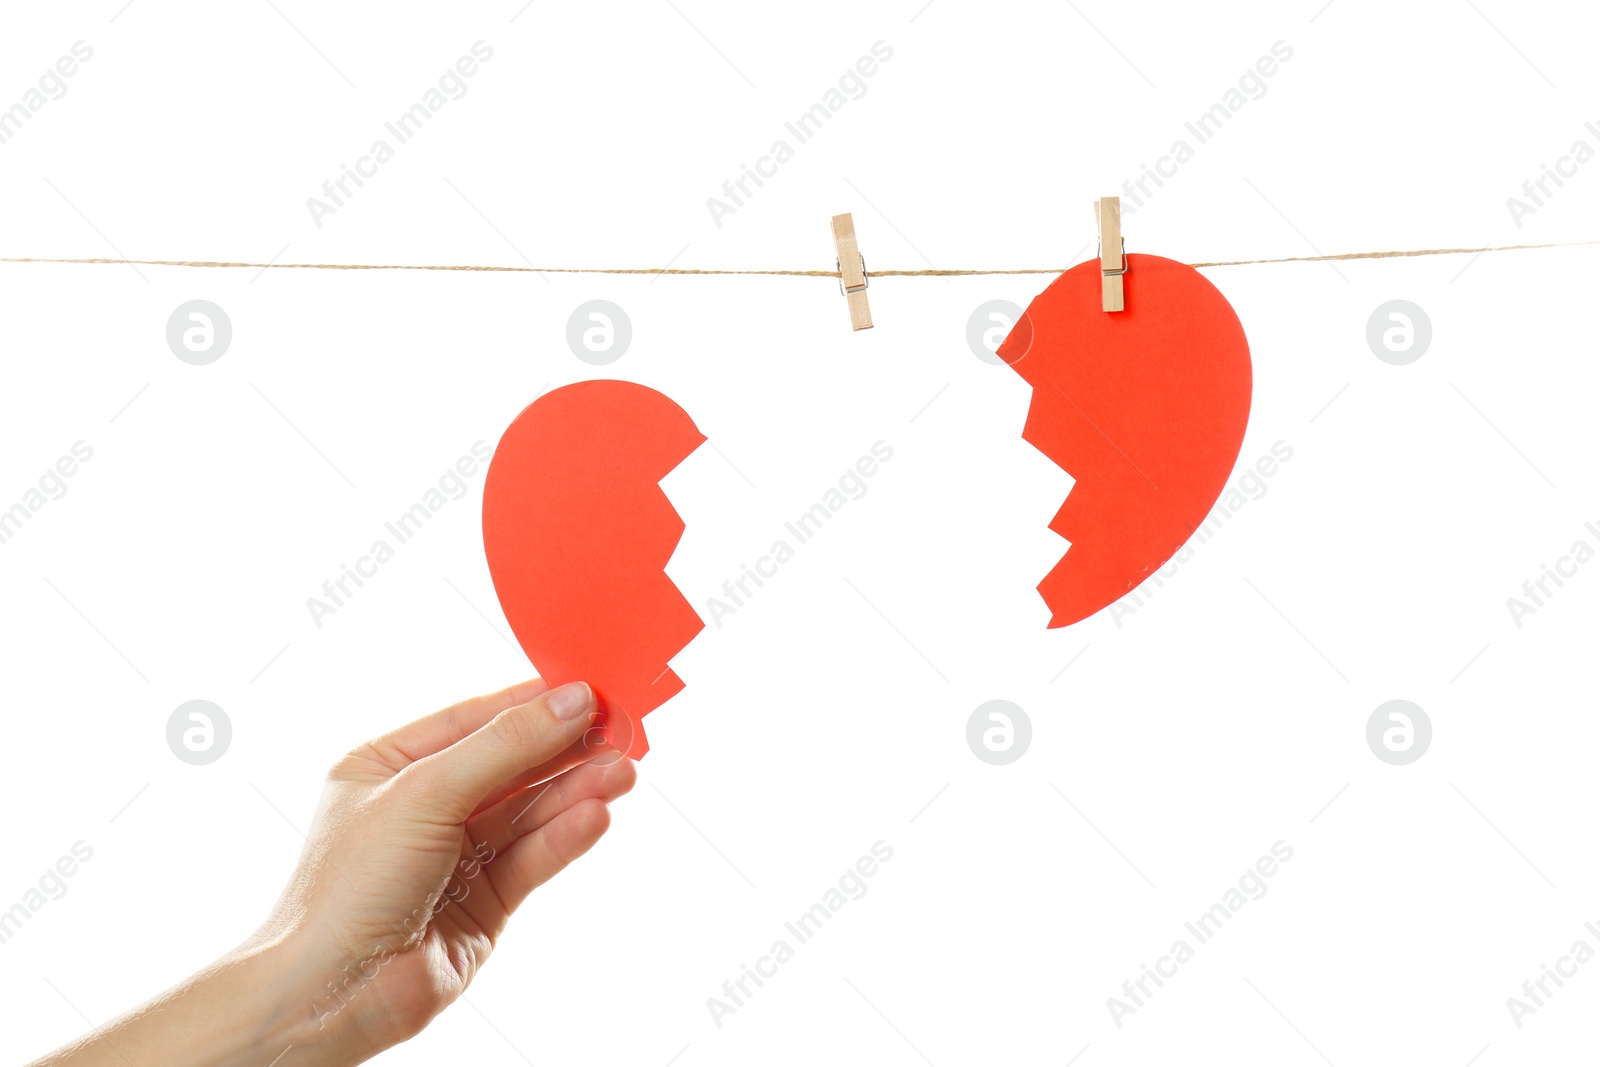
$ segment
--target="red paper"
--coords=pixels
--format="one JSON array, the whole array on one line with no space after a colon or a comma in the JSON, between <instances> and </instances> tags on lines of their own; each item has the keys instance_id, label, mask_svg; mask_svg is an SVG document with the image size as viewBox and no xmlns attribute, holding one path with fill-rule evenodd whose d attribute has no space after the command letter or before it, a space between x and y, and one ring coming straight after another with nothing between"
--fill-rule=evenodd
<instances>
[{"instance_id":1,"label":"red paper","mask_svg":"<svg viewBox=\"0 0 1600 1067\"><path fill-rule=\"evenodd\" d=\"M576 680L589 681L600 701L606 743L638 760L649 748L640 719L684 688L668 663L705 625L663 570L686 527L658 485L660 480L705 440L686 413L669 398L643 385L602 379L576 383L545 394L521 412L501 438L485 480L483 515L485 552L497 595L519 643L543 679L553 686Z\"/></svg>"},{"instance_id":2,"label":"red paper","mask_svg":"<svg viewBox=\"0 0 1600 1067\"><path fill-rule=\"evenodd\" d=\"M1252 380L1248 343L1239 320L1222 294L1193 268L1158 256L1128 255L1124 312L1102 312L1100 262L1088 261L1065 272L1034 300L996 353L1034 387L1023 437L1076 479L1067 499L1048 526L1071 542L1067 553L1037 587L1052 612L1050 627L1066 626L1088 617L1128 593L1178 551L1214 506L1237 460L1249 414Z\"/></svg>"}]
</instances>

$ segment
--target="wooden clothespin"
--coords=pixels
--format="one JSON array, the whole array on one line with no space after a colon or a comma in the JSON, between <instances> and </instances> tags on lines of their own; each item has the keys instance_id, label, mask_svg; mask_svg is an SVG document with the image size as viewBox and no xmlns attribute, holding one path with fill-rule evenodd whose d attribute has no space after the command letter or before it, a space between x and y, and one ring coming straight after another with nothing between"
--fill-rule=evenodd
<instances>
[{"instance_id":1,"label":"wooden clothespin","mask_svg":"<svg viewBox=\"0 0 1600 1067\"><path fill-rule=\"evenodd\" d=\"M1106 312L1119 312L1124 310L1124 291L1123 276L1126 271L1125 246L1120 227L1120 197L1113 196L1099 199L1095 203L1100 240L1100 258L1102 277L1102 310Z\"/></svg>"},{"instance_id":2,"label":"wooden clothespin","mask_svg":"<svg viewBox=\"0 0 1600 1067\"><path fill-rule=\"evenodd\" d=\"M832 217L832 231L837 254L836 263L840 278L841 291L846 296L852 329L856 331L873 328L866 292L868 282L851 215L847 213Z\"/></svg>"}]
</instances>

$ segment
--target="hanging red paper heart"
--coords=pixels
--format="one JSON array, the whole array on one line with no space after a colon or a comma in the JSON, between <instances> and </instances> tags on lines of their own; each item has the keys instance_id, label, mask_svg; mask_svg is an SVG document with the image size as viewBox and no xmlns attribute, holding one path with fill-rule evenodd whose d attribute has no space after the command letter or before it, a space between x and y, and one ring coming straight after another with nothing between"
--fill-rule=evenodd
<instances>
[{"instance_id":1,"label":"hanging red paper heart","mask_svg":"<svg viewBox=\"0 0 1600 1067\"><path fill-rule=\"evenodd\" d=\"M483 529L486 558L501 606L524 652L549 685L584 679L594 688L604 718L600 724L606 745L638 760L649 748L640 719L681 690L684 684L667 664L705 625L663 570L686 527L658 483L705 440L683 409L654 389L625 381L600 380L575 383L545 394L521 412L501 437L485 479Z\"/></svg>"},{"instance_id":2,"label":"hanging red paper heart","mask_svg":"<svg viewBox=\"0 0 1600 1067\"><path fill-rule=\"evenodd\" d=\"M1252 384L1250 356L1244 330L1228 302L1210 282L1189 266L1153 255L1126 256L1125 311L1102 311L1100 262L1090 260L1065 272L1032 302L996 353L1034 388L1023 437L1076 479L1067 499L1048 526L1071 542L1066 554L1037 587L1052 612L1050 627L1066 626L1088 617L1128 593L1177 552L1213 508L1237 460L1248 419Z\"/></svg>"}]
</instances>

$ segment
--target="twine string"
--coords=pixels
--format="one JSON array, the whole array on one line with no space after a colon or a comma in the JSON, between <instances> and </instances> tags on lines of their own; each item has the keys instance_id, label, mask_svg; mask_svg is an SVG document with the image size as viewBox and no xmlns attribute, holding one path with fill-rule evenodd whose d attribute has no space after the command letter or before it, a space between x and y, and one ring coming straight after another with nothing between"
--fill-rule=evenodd
<instances>
[{"instance_id":1,"label":"twine string","mask_svg":"<svg viewBox=\"0 0 1600 1067\"><path fill-rule=\"evenodd\" d=\"M395 270L634 275L769 276L839 278L838 270L744 270L684 268L598 268L444 264L371 264L153 260L112 258L0 257L0 263L157 266L190 268L310 269L321 270ZM1340 254L1194 262L1189 265L1196 269L1269 264L1423 257L1600 245L1600 240L1476 247L1356 252ZM1067 268L878 270L868 272L870 277L940 277L1061 274L1069 267Z\"/></svg>"}]
</instances>

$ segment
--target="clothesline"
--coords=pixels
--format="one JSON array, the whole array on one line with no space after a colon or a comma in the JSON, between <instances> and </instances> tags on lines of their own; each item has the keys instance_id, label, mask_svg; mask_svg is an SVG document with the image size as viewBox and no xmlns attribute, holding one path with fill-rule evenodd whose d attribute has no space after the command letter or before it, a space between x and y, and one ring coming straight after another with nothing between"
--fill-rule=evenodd
<instances>
[{"instance_id":1,"label":"clothesline","mask_svg":"<svg viewBox=\"0 0 1600 1067\"><path fill-rule=\"evenodd\" d=\"M433 264L364 264L154 260L111 258L0 257L0 263L160 266L187 268L211 268L456 271L631 275L839 277L838 270L743 270L687 268L595 268ZM1451 255L1600 245L1600 240L1498 246L1357 252L1341 254L1195 262L1187 265L1196 268L1207 268L1281 263L1342 261ZM980 269L868 270L869 277L937 277L1060 274L1068 267Z\"/></svg>"}]
</instances>

